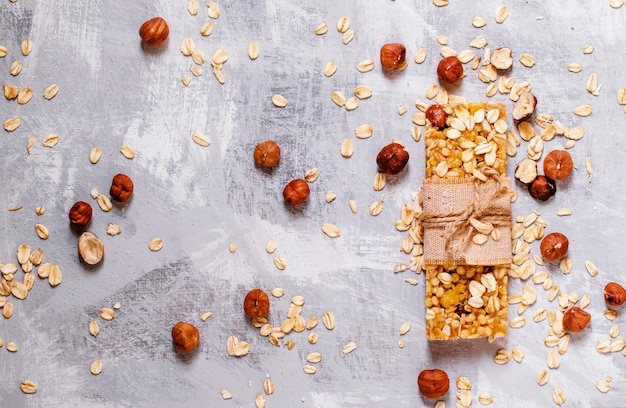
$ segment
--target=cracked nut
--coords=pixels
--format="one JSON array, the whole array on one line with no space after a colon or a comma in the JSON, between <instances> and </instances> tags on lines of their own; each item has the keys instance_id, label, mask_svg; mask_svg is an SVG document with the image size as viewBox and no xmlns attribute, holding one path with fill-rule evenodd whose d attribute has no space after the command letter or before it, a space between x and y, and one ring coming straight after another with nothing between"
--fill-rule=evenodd
<instances>
[{"instance_id":1,"label":"cracked nut","mask_svg":"<svg viewBox=\"0 0 626 408\"><path fill-rule=\"evenodd\" d=\"M390 143L381 149L376 158L376 162L379 168L380 172L391 175L395 175L401 172L406 165L409 159L409 154L400 143Z\"/></svg>"},{"instance_id":2,"label":"cracked nut","mask_svg":"<svg viewBox=\"0 0 626 408\"><path fill-rule=\"evenodd\" d=\"M512 50L507 47L502 47L494 50L490 58L490 62L493 67L499 70L505 70L510 69L513 63Z\"/></svg>"},{"instance_id":3,"label":"cracked nut","mask_svg":"<svg viewBox=\"0 0 626 408\"><path fill-rule=\"evenodd\" d=\"M455 56L449 56L442 59L439 63L437 69L437 74L439 78L451 84L455 83L459 79L463 76L464 72L463 66L459 59Z\"/></svg>"},{"instance_id":4,"label":"cracked nut","mask_svg":"<svg viewBox=\"0 0 626 408\"><path fill-rule=\"evenodd\" d=\"M426 117L431 125L441 130L446 127L446 121L448 116L443 107L439 104L435 104L428 107L425 113Z\"/></svg>"},{"instance_id":5,"label":"cracked nut","mask_svg":"<svg viewBox=\"0 0 626 408\"><path fill-rule=\"evenodd\" d=\"M537 163L533 160L528 158L524 158L517 166L514 175L517 180L522 183L526 185L533 182L537 178L538 174L537 169Z\"/></svg>"},{"instance_id":6,"label":"cracked nut","mask_svg":"<svg viewBox=\"0 0 626 408\"><path fill-rule=\"evenodd\" d=\"M109 192L112 198L120 202L124 202L130 199L134 189L134 185L131 178L124 174L118 174L112 179L112 183Z\"/></svg>"},{"instance_id":7,"label":"cracked nut","mask_svg":"<svg viewBox=\"0 0 626 408\"><path fill-rule=\"evenodd\" d=\"M276 166L278 164L280 157L280 153L281 153L279 145L273 140L267 140L257 144L254 150L253 155L255 163L261 166L269 168Z\"/></svg>"},{"instance_id":8,"label":"cracked nut","mask_svg":"<svg viewBox=\"0 0 626 408\"><path fill-rule=\"evenodd\" d=\"M156 17L149 20L145 21L142 25L139 30L139 34L142 40L146 43L153 46L157 46L161 44L168 38L169 32L169 28L165 19L160 17Z\"/></svg>"},{"instance_id":9,"label":"cracked nut","mask_svg":"<svg viewBox=\"0 0 626 408\"><path fill-rule=\"evenodd\" d=\"M79 238L77 245L79 254L82 260L86 263L90 265L95 265L99 263L102 259L104 255L104 245L102 241L94 234L90 232L83 232Z\"/></svg>"},{"instance_id":10,"label":"cracked nut","mask_svg":"<svg viewBox=\"0 0 626 408\"><path fill-rule=\"evenodd\" d=\"M554 180L565 180L571 175L574 165L570 153L564 150L553 150L544 158L543 167L545 175Z\"/></svg>"},{"instance_id":11,"label":"cracked nut","mask_svg":"<svg viewBox=\"0 0 626 408\"><path fill-rule=\"evenodd\" d=\"M439 369L434 369L430 370L423 370L419 375L417 381L420 392L427 398L438 398L446 394L449 388L450 381L446 372Z\"/></svg>"},{"instance_id":12,"label":"cracked nut","mask_svg":"<svg viewBox=\"0 0 626 408\"><path fill-rule=\"evenodd\" d=\"M185 322L178 322L173 327L171 331L172 338L174 347L179 351L184 353L192 351L198 346L200 338L199 330L192 324Z\"/></svg>"},{"instance_id":13,"label":"cracked nut","mask_svg":"<svg viewBox=\"0 0 626 408\"><path fill-rule=\"evenodd\" d=\"M268 295L264 291L260 289L256 288L248 292L244 300L243 306L244 312L247 316L254 319L257 318L262 318L267 316L269 312L270 304Z\"/></svg>"},{"instance_id":14,"label":"cracked nut","mask_svg":"<svg viewBox=\"0 0 626 408\"><path fill-rule=\"evenodd\" d=\"M522 92L513 107L512 112L513 119L517 121L524 121L531 117L535 111L537 102L536 97L532 93L528 92Z\"/></svg>"},{"instance_id":15,"label":"cracked nut","mask_svg":"<svg viewBox=\"0 0 626 408\"><path fill-rule=\"evenodd\" d=\"M542 240L540 246L540 250L543 257L548 260L552 261L557 260L563 258L567 254L569 242L567 237L563 234L558 232L554 232L545 236Z\"/></svg>"},{"instance_id":16,"label":"cracked nut","mask_svg":"<svg viewBox=\"0 0 626 408\"><path fill-rule=\"evenodd\" d=\"M397 43L389 43L383 45L380 50L380 58L381 64L384 69L389 70L403 69L407 65L406 60L406 48L403 44Z\"/></svg>"},{"instance_id":17,"label":"cracked nut","mask_svg":"<svg viewBox=\"0 0 626 408\"><path fill-rule=\"evenodd\" d=\"M591 319L591 315L579 307L574 306L569 308L563 315L563 328L567 331L576 333L582 331L587 326Z\"/></svg>"},{"instance_id":18,"label":"cracked nut","mask_svg":"<svg viewBox=\"0 0 626 408\"><path fill-rule=\"evenodd\" d=\"M310 193L310 189L308 184L305 180L301 179L295 179L290 182L286 186L283 191L283 196L285 201L289 204L294 205L298 205L304 202L308 197Z\"/></svg>"},{"instance_id":19,"label":"cracked nut","mask_svg":"<svg viewBox=\"0 0 626 408\"><path fill-rule=\"evenodd\" d=\"M555 195L556 191L556 186L555 181L543 175L539 175L532 183L528 184L528 188L530 195L534 198L542 201L546 201L550 198Z\"/></svg>"},{"instance_id":20,"label":"cracked nut","mask_svg":"<svg viewBox=\"0 0 626 408\"><path fill-rule=\"evenodd\" d=\"M605 301L609 306L619 306L623 304L626 300L626 290L619 284L615 282L609 282L605 287L603 292Z\"/></svg>"},{"instance_id":21,"label":"cracked nut","mask_svg":"<svg viewBox=\"0 0 626 408\"><path fill-rule=\"evenodd\" d=\"M90 221L92 217L92 209L91 205L87 203L82 201L77 201L72 207L69 213L69 218L71 223L76 225L83 226L87 225Z\"/></svg>"}]
</instances>

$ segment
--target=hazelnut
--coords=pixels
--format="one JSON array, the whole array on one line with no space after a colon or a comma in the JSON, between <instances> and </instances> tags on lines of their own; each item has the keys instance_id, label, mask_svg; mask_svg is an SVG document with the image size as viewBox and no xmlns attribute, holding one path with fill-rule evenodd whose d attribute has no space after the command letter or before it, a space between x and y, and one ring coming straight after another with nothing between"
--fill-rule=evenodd
<instances>
[{"instance_id":1,"label":"hazelnut","mask_svg":"<svg viewBox=\"0 0 626 408\"><path fill-rule=\"evenodd\" d=\"M545 175L550 178L556 180L565 180L570 176L574 166L570 153L564 150L553 150L544 158L543 167Z\"/></svg>"},{"instance_id":2,"label":"hazelnut","mask_svg":"<svg viewBox=\"0 0 626 408\"><path fill-rule=\"evenodd\" d=\"M69 218L71 223L76 225L83 226L87 225L90 221L92 216L92 209L91 205L87 203L82 201L77 201L72 207L69 213Z\"/></svg>"},{"instance_id":3,"label":"hazelnut","mask_svg":"<svg viewBox=\"0 0 626 408\"><path fill-rule=\"evenodd\" d=\"M253 318L262 318L267 316L269 312L270 304L268 295L264 291L260 289L256 288L249 291L244 300L243 305L244 312L248 317Z\"/></svg>"},{"instance_id":4,"label":"hazelnut","mask_svg":"<svg viewBox=\"0 0 626 408\"><path fill-rule=\"evenodd\" d=\"M406 165L409 159L409 154L400 143L390 143L382 148L376 158L376 162L381 172L386 174L395 175L402 171Z\"/></svg>"},{"instance_id":5,"label":"hazelnut","mask_svg":"<svg viewBox=\"0 0 626 408\"><path fill-rule=\"evenodd\" d=\"M499 70L505 70L510 69L513 63L512 50L507 47L502 47L494 50L490 58L490 62L493 67Z\"/></svg>"},{"instance_id":6,"label":"hazelnut","mask_svg":"<svg viewBox=\"0 0 626 408\"><path fill-rule=\"evenodd\" d=\"M417 381L420 391L426 398L438 398L446 394L449 388L450 381L446 372L439 369L434 369L430 370L423 370L419 375Z\"/></svg>"},{"instance_id":7,"label":"hazelnut","mask_svg":"<svg viewBox=\"0 0 626 408\"><path fill-rule=\"evenodd\" d=\"M278 164L280 157L280 147L275 141L271 140L267 140L258 144L255 148L253 154L254 160L258 165L269 168L273 167Z\"/></svg>"},{"instance_id":8,"label":"hazelnut","mask_svg":"<svg viewBox=\"0 0 626 408\"><path fill-rule=\"evenodd\" d=\"M90 265L95 265L99 263L102 259L104 255L104 245L102 241L94 234L90 232L83 232L79 238L77 244L78 252L82 260L86 263Z\"/></svg>"},{"instance_id":9,"label":"hazelnut","mask_svg":"<svg viewBox=\"0 0 626 408\"><path fill-rule=\"evenodd\" d=\"M307 182L302 179L294 179L287 184L283 191L283 196L285 200L288 204L294 205L298 205L304 202L308 197L310 193L310 189Z\"/></svg>"},{"instance_id":10,"label":"hazelnut","mask_svg":"<svg viewBox=\"0 0 626 408\"><path fill-rule=\"evenodd\" d=\"M200 337L199 330L193 325L189 323L185 322L177 322L173 327L171 331L172 338L174 347L179 351L185 353L194 350L198 346Z\"/></svg>"},{"instance_id":11,"label":"hazelnut","mask_svg":"<svg viewBox=\"0 0 626 408\"><path fill-rule=\"evenodd\" d=\"M455 83L459 79L464 75L464 69L459 59L455 56L449 56L442 59L439 63L437 69L437 74L439 78L451 84Z\"/></svg>"},{"instance_id":12,"label":"hazelnut","mask_svg":"<svg viewBox=\"0 0 626 408\"><path fill-rule=\"evenodd\" d=\"M403 44L397 43L389 43L383 45L380 50L380 59L382 67L387 70L401 69L405 68L407 64L405 60L406 56L406 48Z\"/></svg>"},{"instance_id":13,"label":"hazelnut","mask_svg":"<svg viewBox=\"0 0 626 408\"><path fill-rule=\"evenodd\" d=\"M109 193L110 193L111 197L120 202L124 202L128 200L131 196L133 192L134 187L133 182L130 177L124 174L118 174L113 177Z\"/></svg>"},{"instance_id":14,"label":"hazelnut","mask_svg":"<svg viewBox=\"0 0 626 408\"><path fill-rule=\"evenodd\" d=\"M604 298L606 303L610 306L619 306L623 304L626 300L626 290L619 284L615 282L609 282L604 289Z\"/></svg>"},{"instance_id":15,"label":"hazelnut","mask_svg":"<svg viewBox=\"0 0 626 408\"><path fill-rule=\"evenodd\" d=\"M540 250L543 257L548 260L552 261L557 260L563 258L567 254L569 242L567 237L563 234L558 232L554 232L545 236L542 240L540 244Z\"/></svg>"},{"instance_id":16,"label":"hazelnut","mask_svg":"<svg viewBox=\"0 0 626 408\"><path fill-rule=\"evenodd\" d=\"M522 183L526 185L533 182L537 177L537 163L533 160L528 158L524 158L517 166L514 175L517 180Z\"/></svg>"},{"instance_id":17,"label":"hazelnut","mask_svg":"<svg viewBox=\"0 0 626 408\"><path fill-rule=\"evenodd\" d=\"M571 332L579 332L583 330L587 326L591 319L591 315L579 307L574 306L570 308L564 313L563 318L563 327L566 331Z\"/></svg>"},{"instance_id":18,"label":"hazelnut","mask_svg":"<svg viewBox=\"0 0 626 408\"><path fill-rule=\"evenodd\" d=\"M169 28L166 21L160 17L156 17L149 20L145 21L142 25L139 30L139 34L142 40L146 43L153 46L157 46L161 44L168 38L169 32Z\"/></svg>"},{"instance_id":19,"label":"hazelnut","mask_svg":"<svg viewBox=\"0 0 626 408\"><path fill-rule=\"evenodd\" d=\"M439 129L442 129L446 127L447 114L442 106L438 104L435 104L428 107L425 113L427 118L431 125Z\"/></svg>"},{"instance_id":20,"label":"hazelnut","mask_svg":"<svg viewBox=\"0 0 626 408\"><path fill-rule=\"evenodd\" d=\"M515 121L522 121L526 120L531 117L534 112L536 107L537 101L536 97L530 92L522 92L519 97L514 106L512 110L512 115Z\"/></svg>"},{"instance_id":21,"label":"hazelnut","mask_svg":"<svg viewBox=\"0 0 626 408\"><path fill-rule=\"evenodd\" d=\"M528 184L528 188L530 195L534 198L542 201L546 201L556 193L556 186L555 181L551 179L542 175L538 175L532 183Z\"/></svg>"}]
</instances>

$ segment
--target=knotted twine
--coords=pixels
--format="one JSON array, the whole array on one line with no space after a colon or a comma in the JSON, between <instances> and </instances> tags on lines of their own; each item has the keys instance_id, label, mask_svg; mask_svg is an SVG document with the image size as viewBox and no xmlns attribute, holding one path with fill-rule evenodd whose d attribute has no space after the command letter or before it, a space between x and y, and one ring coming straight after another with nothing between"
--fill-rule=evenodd
<instances>
[{"instance_id":1,"label":"knotted twine","mask_svg":"<svg viewBox=\"0 0 626 408\"><path fill-rule=\"evenodd\" d=\"M512 258L510 246L512 221L511 219L509 179L501 176L496 170L488 168L482 171L486 177L484 181L476 178L432 179L425 180L423 184L423 212L419 219L424 230L424 263L438 265L448 264L459 265L494 265L509 264ZM494 235L490 234L484 244L475 244L472 239L478 232L471 224L472 220L489 223L498 231ZM493 235L499 236L499 240L493 239Z\"/></svg>"}]
</instances>

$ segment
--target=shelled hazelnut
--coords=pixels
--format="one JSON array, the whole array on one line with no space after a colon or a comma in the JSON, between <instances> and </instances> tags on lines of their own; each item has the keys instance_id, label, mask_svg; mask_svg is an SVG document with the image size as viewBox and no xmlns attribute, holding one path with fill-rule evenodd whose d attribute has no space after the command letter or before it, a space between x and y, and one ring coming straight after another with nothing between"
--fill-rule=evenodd
<instances>
[{"instance_id":1,"label":"shelled hazelnut","mask_svg":"<svg viewBox=\"0 0 626 408\"><path fill-rule=\"evenodd\" d=\"M535 111L537 102L536 97L532 93L528 92L522 92L519 97L514 106L512 110L512 115L515 121L522 121L526 120L532 116Z\"/></svg>"},{"instance_id":2,"label":"shelled hazelnut","mask_svg":"<svg viewBox=\"0 0 626 408\"><path fill-rule=\"evenodd\" d=\"M94 234L87 231L82 233L78 240L77 245L78 252L82 260L86 263L90 265L95 265L99 263L102 259L104 255L104 245L102 241Z\"/></svg>"},{"instance_id":3,"label":"shelled hazelnut","mask_svg":"<svg viewBox=\"0 0 626 408\"><path fill-rule=\"evenodd\" d=\"M406 65L406 48L403 44L397 43L389 43L383 45L380 50L380 58L381 64L384 69L389 70L403 69Z\"/></svg>"},{"instance_id":4,"label":"shelled hazelnut","mask_svg":"<svg viewBox=\"0 0 626 408\"><path fill-rule=\"evenodd\" d=\"M537 168L537 162L529 158L525 158L517 165L515 170L514 177L520 182L526 185L530 184L536 179L538 175Z\"/></svg>"},{"instance_id":5,"label":"shelled hazelnut","mask_svg":"<svg viewBox=\"0 0 626 408\"><path fill-rule=\"evenodd\" d=\"M390 143L382 148L376 158L376 162L379 168L380 172L391 175L395 175L401 172L409 161L409 154L400 143Z\"/></svg>"},{"instance_id":6,"label":"shelled hazelnut","mask_svg":"<svg viewBox=\"0 0 626 408\"><path fill-rule=\"evenodd\" d=\"M463 66L459 59L455 56L449 56L442 59L439 63L437 69L437 74L439 78L451 84L455 83L459 79L463 76L464 72Z\"/></svg>"},{"instance_id":7,"label":"shelled hazelnut","mask_svg":"<svg viewBox=\"0 0 626 408\"><path fill-rule=\"evenodd\" d=\"M566 311L563 316L563 327L566 331L571 332L579 332L586 328L591 319L591 315L579 307L573 306Z\"/></svg>"},{"instance_id":8,"label":"shelled hazelnut","mask_svg":"<svg viewBox=\"0 0 626 408\"><path fill-rule=\"evenodd\" d=\"M555 181L543 175L539 175L528 185L528 189L531 196L532 197L541 201L546 201L550 198L555 195L556 191L556 186Z\"/></svg>"},{"instance_id":9,"label":"shelled hazelnut","mask_svg":"<svg viewBox=\"0 0 626 408\"><path fill-rule=\"evenodd\" d=\"M109 192L112 198L120 202L124 202L130 199L134 189L134 185L131 178L124 174L116 174L112 180L112 183Z\"/></svg>"},{"instance_id":10,"label":"shelled hazelnut","mask_svg":"<svg viewBox=\"0 0 626 408\"><path fill-rule=\"evenodd\" d=\"M509 47L502 47L494 50L491 56L490 61L492 66L499 70L506 70L512 67L513 62L512 51Z\"/></svg>"},{"instance_id":11,"label":"shelled hazelnut","mask_svg":"<svg viewBox=\"0 0 626 408\"><path fill-rule=\"evenodd\" d=\"M276 166L279 162L280 156L281 151L279 145L275 141L271 140L266 140L256 145L253 153L253 157L256 164L264 167L269 168Z\"/></svg>"},{"instance_id":12,"label":"shelled hazelnut","mask_svg":"<svg viewBox=\"0 0 626 408\"><path fill-rule=\"evenodd\" d=\"M248 317L253 318L262 318L267 316L269 312L270 305L269 296L262 290L257 288L250 290L244 299L243 306L244 312Z\"/></svg>"},{"instance_id":13,"label":"shelled hazelnut","mask_svg":"<svg viewBox=\"0 0 626 408\"><path fill-rule=\"evenodd\" d=\"M610 306L621 306L626 300L626 289L616 282L609 282L605 287L603 291L605 302Z\"/></svg>"},{"instance_id":14,"label":"shelled hazelnut","mask_svg":"<svg viewBox=\"0 0 626 408\"><path fill-rule=\"evenodd\" d=\"M557 232L552 232L554 233L547 234L542 240L540 244L540 250L543 257L548 260L552 261L557 260L563 258L567 254L569 243L568 238L564 234Z\"/></svg>"},{"instance_id":15,"label":"shelled hazelnut","mask_svg":"<svg viewBox=\"0 0 626 408\"><path fill-rule=\"evenodd\" d=\"M152 46L157 46L161 44L168 38L169 32L169 28L167 24L166 20L160 17L155 17L151 19L144 22L141 26L139 30L139 34L142 40L146 43Z\"/></svg>"},{"instance_id":16,"label":"shelled hazelnut","mask_svg":"<svg viewBox=\"0 0 626 408\"><path fill-rule=\"evenodd\" d=\"M441 130L446 127L446 121L448 116L444 109L441 105L437 104L433 104L427 108L425 114L427 119L431 125Z\"/></svg>"},{"instance_id":17,"label":"shelled hazelnut","mask_svg":"<svg viewBox=\"0 0 626 408\"><path fill-rule=\"evenodd\" d=\"M438 398L446 394L449 388L449 377L445 371L438 369L431 369L427 370L423 370L419 375L417 381L420 392L427 398Z\"/></svg>"},{"instance_id":18,"label":"shelled hazelnut","mask_svg":"<svg viewBox=\"0 0 626 408\"><path fill-rule=\"evenodd\" d=\"M544 158L543 167L545 175L550 178L556 180L565 180L571 175L574 165L570 153L564 150L553 150Z\"/></svg>"},{"instance_id":19,"label":"shelled hazelnut","mask_svg":"<svg viewBox=\"0 0 626 408\"><path fill-rule=\"evenodd\" d=\"M307 199L310 194L310 189L308 184L305 180L301 179L294 179L287 184L283 191L283 195L284 199L288 204L293 205L298 205L303 203Z\"/></svg>"},{"instance_id":20,"label":"shelled hazelnut","mask_svg":"<svg viewBox=\"0 0 626 408\"><path fill-rule=\"evenodd\" d=\"M92 209L91 205L83 201L79 201L74 204L70 210L69 214L69 218L71 223L76 225L83 226L87 225L90 221L92 217Z\"/></svg>"},{"instance_id":21,"label":"shelled hazelnut","mask_svg":"<svg viewBox=\"0 0 626 408\"><path fill-rule=\"evenodd\" d=\"M179 351L184 353L192 351L198 346L200 338L199 330L192 324L185 322L178 322L173 327L171 331L172 338L174 347Z\"/></svg>"}]
</instances>

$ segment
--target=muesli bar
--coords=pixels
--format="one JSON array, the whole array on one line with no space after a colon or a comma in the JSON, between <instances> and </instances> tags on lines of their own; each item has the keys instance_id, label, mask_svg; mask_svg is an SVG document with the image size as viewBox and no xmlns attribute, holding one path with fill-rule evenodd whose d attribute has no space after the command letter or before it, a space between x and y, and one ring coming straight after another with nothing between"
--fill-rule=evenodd
<instances>
[{"instance_id":1,"label":"muesli bar","mask_svg":"<svg viewBox=\"0 0 626 408\"><path fill-rule=\"evenodd\" d=\"M447 114L446 126L441 129L428 122L425 129L426 167L423 194L427 185L445 189L441 194L443 200L458 201L454 193L448 192L457 184L465 185L476 197L471 206L478 207L486 201L507 200L506 205L491 207L473 220L466 219L454 213L445 222L446 209L440 214L435 214L434 221L441 221L441 228L434 232L424 225L426 288L425 301L427 338L431 340L466 339L488 337L492 340L507 334L507 283L510 260L505 256L496 256L495 261L480 261L487 245L499 246L510 258L510 201L506 171L506 110L503 104L487 103L466 103L443 107ZM451 257L442 259L427 253L428 244L434 240L441 247L433 252L448 252ZM484 184L493 186L499 194L488 194L478 188ZM423 196L425 213L430 197ZM473 245L475 249L461 250L465 245Z\"/></svg>"}]
</instances>

